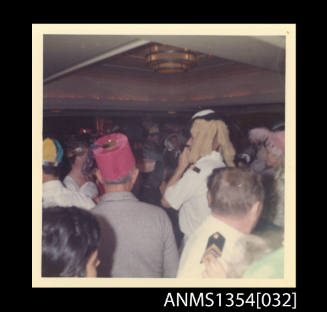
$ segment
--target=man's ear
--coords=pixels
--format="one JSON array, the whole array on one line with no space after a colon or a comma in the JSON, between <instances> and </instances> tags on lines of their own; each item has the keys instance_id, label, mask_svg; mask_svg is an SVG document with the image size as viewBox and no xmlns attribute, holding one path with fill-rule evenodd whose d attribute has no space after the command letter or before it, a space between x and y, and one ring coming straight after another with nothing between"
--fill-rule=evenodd
<instances>
[{"instance_id":1,"label":"man's ear","mask_svg":"<svg viewBox=\"0 0 327 312\"><path fill-rule=\"evenodd\" d=\"M101 173L99 169L96 169L95 173L96 177L101 184L103 184L103 179Z\"/></svg>"},{"instance_id":2,"label":"man's ear","mask_svg":"<svg viewBox=\"0 0 327 312\"><path fill-rule=\"evenodd\" d=\"M209 190L207 193L207 197L209 208L211 206L212 200Z\"/></svg>"},{"instance_id":3,"label":"man's ear","mask_svg":"<svg viewBox=\"0 0 327 312\"><path fill-rule=\"evenodd\" d=\"M134 182L135 183L139 173L139 169L135 167L133 172L132 175L132 182L134 186Z\"/></svg>"},{"instance_id":4,"label":"man's ear","mask_svg":"<svg viewBox=\"0 0 327 312\"><path fill-rule=\"evenodd\" d=\"M259 219L260 215L261 215L263 206L262 202L258 201L254 203L249 212L251 216L254 220Z\"/></svg>"},{"instance_id":5,"label":"man's ear","mask_svg":"<svg viewBox=\"0 0 327 312\"><path fill-rule=\"evenodd\" d=\"M133 170L133 171L130 178L126 183L128 184L128 189L131 190L132 190L137 179L139 173L139 169L135 167Z\"/></svg>"}]
</instances>

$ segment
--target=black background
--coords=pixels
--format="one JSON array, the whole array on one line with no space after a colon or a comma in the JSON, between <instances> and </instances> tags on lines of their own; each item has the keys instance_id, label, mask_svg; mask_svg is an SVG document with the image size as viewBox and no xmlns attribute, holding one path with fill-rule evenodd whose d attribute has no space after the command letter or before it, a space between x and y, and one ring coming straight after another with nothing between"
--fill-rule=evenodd
<instances>
[{"instance_id":1,"label":"black background","mask_svg":"<svg viewBox=\"0 0 327 312\"><path fill-rule=\"evenodd\" d=\"M216 293L220 292L225 293L229 292L250 294L250 292L290 293L295 291L297 295L297 309L313 310L314 305L323 298L319 296L317 290L320 286L324 274L319 272L320 257L317 253L317 266L313 267L306 261L312 255L312 229L308 227L312 223L308 218L307 212L308 204L303 200L306 193L303 187L307 178L305 167L302 161L307 154L301 153L303 146L307 146L307 135L309 124L313 119L309 117L310 112L304 94L306 87L303 83L304 75L303 70L303 62L301 49L304 48L300 25L297 24L296 34L297 49L297 72L296 77L297 81L296 112L296 133L297 137L296 144L296 177L296 226L297 230L296 237L296 288L144 288L140 287L134 288L76 288L83 293L66 292L64 288L56 288L55 293L49 292L44 304L39 300L45 297L43 290L48 288L42 288L42 293L34 292L34 301L36 307L76 311L81 309L86 310L130 311L199 311L252 311L256 309L249 307L238 308L198 307L164 307L164 303L168 293L188 293L193 292L194 294L211 292ZM292 310L289 308L262 308L262 311L273 310L277 311L284 310ZM317 165L311 162L311 168ZM41 288L33 288L33 290L38 290ZM315 157L311 155L311 161ZM281 24L286 23L282 20ZM296 23L292 21L287 23Z\"/></svg>"}]
</instances>

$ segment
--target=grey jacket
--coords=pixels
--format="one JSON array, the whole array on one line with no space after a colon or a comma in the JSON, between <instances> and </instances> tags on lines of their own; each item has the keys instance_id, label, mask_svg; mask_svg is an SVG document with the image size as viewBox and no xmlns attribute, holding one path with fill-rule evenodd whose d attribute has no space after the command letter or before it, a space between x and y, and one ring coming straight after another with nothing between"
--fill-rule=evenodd
<instances>
[{"instance_id":1,"label":"grey jacket","mask_svg":"<svg viewBox=\"0 0 327 312\"><path fill-rule=\"evenodd\" d=\"M101 230L101 241L99 249L99 258L101 263L98 269L98 277L150 277L154 278L163 277L175 277L177 271L179 259L178 253L170 219L162 208L139 201L131 192L114 192L104 194L101 199L99 204L91 210L97 218L100 224Z\"/></svg>"}]
</instances>

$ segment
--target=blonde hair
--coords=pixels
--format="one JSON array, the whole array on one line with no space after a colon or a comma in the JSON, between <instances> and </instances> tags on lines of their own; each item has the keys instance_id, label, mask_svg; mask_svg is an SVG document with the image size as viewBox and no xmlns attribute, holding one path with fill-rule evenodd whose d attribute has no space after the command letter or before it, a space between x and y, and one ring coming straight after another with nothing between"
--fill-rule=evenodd
<instances>
[{"instance_id":1,"label":"blonde hair","mask_svg":"<svg viewBox=\"0 0 327 312\"><path fill-rule=\"evenodd\" d=\"M208 155L213 151L217 150L222 153L222 155L227 166L231 167L235 167L234 161L235 150L230 140L229 136L229 132L226 124L221 120L210 120L198 119L194 121L191 131L193 142L190 154L190 160L193 164L202 157Z\"/></svg>"}]
</instances>

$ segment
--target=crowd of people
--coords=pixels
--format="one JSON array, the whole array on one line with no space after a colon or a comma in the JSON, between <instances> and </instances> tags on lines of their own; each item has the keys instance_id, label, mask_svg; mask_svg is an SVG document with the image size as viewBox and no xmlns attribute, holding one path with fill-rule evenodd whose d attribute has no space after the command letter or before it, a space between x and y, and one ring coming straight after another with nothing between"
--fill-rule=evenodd
<instances>
[{"instance_id":1,"label":"crowd of people","mask_svg":"<svg viewBox=\"0 0 327 312\"><path fill-rule=\"evenodd\" d=\"M214 110L206 109L193 115L187 128L163 131L156 123L144 123L141 128L135 125L116 129L106 134L102 133L96 137L84 132L78 135L70 135L63 143L52 137L45 137L43 143L42 236L42 277L85 277L194 278L283 278L284 200L284 164L285 146L284 124L279 124L272 128L257 128L249 130L247 147L241 150L236 147L231 137L228 124Z\"/></svg>"}]
</instances>

